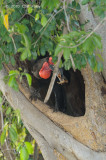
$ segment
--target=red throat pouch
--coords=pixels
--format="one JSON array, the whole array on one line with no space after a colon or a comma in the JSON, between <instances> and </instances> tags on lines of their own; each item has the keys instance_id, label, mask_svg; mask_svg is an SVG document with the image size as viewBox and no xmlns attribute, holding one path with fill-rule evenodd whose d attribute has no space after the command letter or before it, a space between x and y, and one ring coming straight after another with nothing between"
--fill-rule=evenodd
<instances>
[{"instance_id":1,"label":"red throat pouch","mask_svg":"<svg viewBox=\"0 0 106 160\"><path fill-rule=\"evenodd\" d=\"M48 79L51 75L51 70L48 63L46 62L45 62L42 67L40 71L39 72L39 76L44 79Z\"/></svg>"}]
</instances>

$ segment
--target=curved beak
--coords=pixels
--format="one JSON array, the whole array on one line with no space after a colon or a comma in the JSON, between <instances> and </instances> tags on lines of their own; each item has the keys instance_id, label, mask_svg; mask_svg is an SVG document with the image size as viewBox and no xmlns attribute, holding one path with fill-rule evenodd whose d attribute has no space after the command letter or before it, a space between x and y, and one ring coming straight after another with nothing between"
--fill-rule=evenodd
<instances>
[{"instance_id":1,"label":"curved beak","mask_svg":"<svg viewBox=\"0 0 106 160\"><path fill-rule=\"evenodd\" d=\"M68 81L66 77L65 77L63 73L63 69L61 68L59 68L58 71L57 77L59 80L60 81L56 83L61 84L68 83ZM49 66L52 71L54 70L54 65L51 65Z\"/></svg>"},{"instance_id":2,"label":"curved beak","mask_svg":"<svg viewBox=\"0 0 106 160\"><path fill-rule=\"evenodd\" d=\"M59 80L60 81L56 83L63 85L61 84L68 83L68 81L66 77L64 76L62 68L59 68L57 76Z\"/></svg>"}]
</instances>

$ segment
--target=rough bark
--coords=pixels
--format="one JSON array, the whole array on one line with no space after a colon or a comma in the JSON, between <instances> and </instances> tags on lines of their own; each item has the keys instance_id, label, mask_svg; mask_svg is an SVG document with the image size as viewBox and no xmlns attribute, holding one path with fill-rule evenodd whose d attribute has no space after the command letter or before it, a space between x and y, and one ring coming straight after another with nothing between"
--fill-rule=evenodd
<instances>
[{"instance_id":1,"label":"rough bark","mask_svg":"<svg viewBox=\"0 0 106 160\"><path fill-rule=\"evenodd\" d=\"M93 72L89 67L87 64L87 67L81 71L84 78L85 84L85 94L86 114L82 117L74 117L68 116L59 112L55 114L47 105L42 102L38 100L36 102L32 100L32 105L26 98L29 98L29 94L28 89L24 89L20 84L20 91L27 97L25 98L20 92L17 93L11 89L6 85L4 83L2 79L5 74L5 72L3 69L0 73L0 89L6 97L12 106L12 107L17 108L21 110L22 117L24 121L26 126L29 130L33 137L38 140L39 145L41 145L39 138L43 137L46 144L50 150L49 153L53 154L50 159L54 159L55 156L53 152L54 147L58 152L63 154L67 159L72 160L76 159L87 160L91 159L92 160L102 160L106 159L106 150L105 143L106 135L105 118L106 112L105 108L106 102L106 95L103 95L101 89L106 86L103 81L102 76ZM90 19L91 23L90 21L88 28L95 27L96 25L93 15L88 11L87 6L82 7L80 18L81 22L84 22L85 19ZM100 31L100 33L104 38L103 42L103 46L105 47L106 40L104 36L106 32L102 34L103 27ZM105 78L105 75L106 67L104 63L104 71L103 73ZM45 159L49 159L46 156L46 150L44 154ZM104 51L103 56L105 60L106 57ZM88 18L89 12L91 16ZM43 151L45 150L45 146L42 150ZM39 135L37 137L36 131ZM62 127L65 131L61 130ZM104 47L105 52L106 49ZM103 61L106 62L106 60Z\"/></svg>"},{"instance_id":2,"label":"rough bark","mask_svg":"<svg viewBox=\"0 0 106 160\"><path fill-rule=\"evenodd\" d=\"M5 76L5 71L3 70L1 71L0 72L0 89L3 93L11 105L16 109L16 108L20 109L22 117L22 118L27 126L30 130L30 132L33 136L35 138L37 137L33 135L36 134L36 130L40 135L42 135L52 149L55 149L62 154L68 159L71 160L72 159L74 160L79 159L83 160L88 159L97 160L101 159L105 159L106 154L102 152L96 152L85 146L77 141L69 134L65 132L57 126L49 119L31 104L30 103L20 92L16 92L12 89L7 86L3 81L3 77ZM37 108L39 104L39 108L40 108L40 106L43 113L46 108L47 113L45 112L51 119L56 118L55 122L62 124L63 121L63 123L64 129L68 124L68 127L73 134L78 127L79 128L77 131L77 135L79 135L82 129L81 123L80 119L82 118L76 118L64 115L65 114L57 113L52 113L51 109L48 109L48 106L47 106L41 102L37 101L36 104ZM87 125L89 124L89 123L82 121L83 122L86 129L89 129ZM88 133L83 131L82 132L84 135ZM66 124L64 124L64 119L65 117ZM48 114L48 111L51 112L51 114ZM69 127L70 125L73 126L72 128ZM93 141L91 141L93 144L94 138ZM77 125L75 128L75 124ZM86 135L86 137L90 135ZM89 139L90 141L90 138L86 138ZM80 126L80 127L78 126L79 124ZM80 120L80 123L77 122L79 122ZM66 129L67 131L67 126ZM72 121L73 119L73 123ZM74 122L74 126L73 124ZM80 128L80 132L79 130Z\"/></svg>"}]
</instances>

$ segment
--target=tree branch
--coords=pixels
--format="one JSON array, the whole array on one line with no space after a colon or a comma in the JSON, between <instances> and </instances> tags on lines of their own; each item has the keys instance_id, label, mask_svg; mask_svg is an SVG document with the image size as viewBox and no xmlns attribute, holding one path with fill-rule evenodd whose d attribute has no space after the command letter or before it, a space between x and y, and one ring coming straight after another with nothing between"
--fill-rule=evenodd
<instances>
[{"instance_id":1,"label":"tree branch","mask_svg":"<svg viewBox=\"0 0 106 160\"><path fill-rule=\"evenodd\" d=\"M35 141L36 140L38 145L39 145L41 151L44 158L44 160L57 160L56 156L55 155L52 147L50 147L50 145L48 143L41 134L30 125L28 123L24 123L27 128L30 132L33 137L35 137Z\"/></svg>"},{"instance_id":2,"label":"tree branch","mask_svg":"<svg viewBox=\"0 0 106 160\"><path fill-rule=\"evenodd\" d=\"M69 22L69 18L67 14L65 5L66 1L67 0L64 0L63 3L63 7L66 19L67 25L67 29L70 33L71 32Z\"/></svg>"},{"instance_id":3,"label":"tree branch","mask_svg":"<svg viewBox=\"0 0 106 160\"><path fill-rule=\"evenodd\" d=\"M57 75L60 62L61 58L63 54L63 50L60 54L59 52L58 59L58 60L54 67L53 76L52 76L50 84L45 98L44 103L48 103L47 102L49 99L52 92L52 91L55 81Z\"/></svg>"},{"instance_id":4,"label":"tree branch","mask_svg":"<svg viewBox=\"0 0 106 160\"><path fill-rule=\"evenodd\" d=\"M65 132L57 126L49 119L44 115L28 101L25 97L21 92L17 92L10 88L3 82L3 78L6 74L4 68L1 72L0 70L0 89L10 104L14 109L20 109L22 118L24 120L25 124L27 124L29 125L42 135L49 145L50 147L51 145L52 149L54 148L63 155L68 159L66 160L70 160L70 156L71 157L75 160L79 159L84 160L86 159L91 160L101 160L99 159L105 160L106 156L106 153L104 152L96 152L85 146L77 141L69 134L66 133L68 132ZM36 138L33 133L30 133L34 136L35 140ZM34 131L35 130L31 131L34 132ZM74 156L75 154L76 156ZM77 158L75 157L77 156Z\"/></svg>"},{"instance_id":5,"label":"tree branch","mask_svg":"<svg viewBox=\"0 0 106 160\"><path fill-rule=\"evenodd\" d=\"M70 53L70 57L72 64L72 65L74 72L76 71L75 66L75 65L72 55Z\"/></svg>"}]
</instances>

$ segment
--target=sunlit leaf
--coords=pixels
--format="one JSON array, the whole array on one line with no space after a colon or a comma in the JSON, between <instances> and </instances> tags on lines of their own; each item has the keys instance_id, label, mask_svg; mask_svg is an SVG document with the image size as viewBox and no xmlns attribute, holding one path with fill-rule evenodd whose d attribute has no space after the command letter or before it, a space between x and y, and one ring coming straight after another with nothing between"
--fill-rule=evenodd
<instances>
[{"instance_id":1,"label":"sunlit leaf","mask_svg":"<svg viewBox=\"0 0 106 160\"><path fill-rule=\"evenodd\" d=\"M47 18L43 15L41 19L41 23L43 27L45 26L47 22Z\"/></svg>"},{"instance_id":2,"label":"sunlit leaf","mask_svg":"<svg viewBox=\"0 0 106 160\"><path fill-rule=\"evenodd\" d=\"M0 104L2 104L2 97L0 97Z\"/></svg>"},{"instance_id":3,"label":"sunlit leaf","mask_svg":"<svg viewBox=\"0 0 106 160\"><path fill-rule=\"evenodd\" d=\"M82 6L83 5L87 4L90 0L82 0L81 4L82 2Z\"/></svg>"},{"instance_id":4,"label":"sunlit leaf","mask_svg":"<svg viewBox=\"0 0 106 160\"><path fill-rule=\"evenodd\" d=\"M26 75L29 86L31 86L32 82L32 78L30 74L26 73L24 74Z\"/></svg>"},{"instance_id":5,"label":"sunlit leaf","mask_svg":"<svg viewBox=\"0 0 106 160\"><path fill-rule=\"evenodd\" d=\"M35 16L35 21L39 20L39 14L38 12Z\"/></svg>"},{"instance_id":6,"label":"sunlit leaf","mask_svg":"<svg viewBox=\"0 0 106 160\"><path fill-rule=\"evenodd\" d=\"M31 14L33 10L33 8L32 7L28 7L28 13Z\"/></svg>"},{"instance_id":7,"label":"sunlit leaf","mask_svg":"<svg viewBox=\"0 0 106 160\"><path fill-rule=\"evenodd\" d=\"M9 107L6 112L6 115L9 115L11 112L11 108Z\"/></svg>"},{"instance_id":8,"label":"sunlit leaf","mask_svg":"<svg viewBox=\"0 0 106 160\"><path fill-rule=\"evenodd\" d=\"M2 133L0 137L0 141L1 145L3 145L5 141L6 137L6 129L4 128Z\"/></svg>"},{"instance_id":9,"label":"sunlit leaf","mask_svg":"<svg viewBox=\"0 0 106 160\"><path fill-rule=\"evenodd\" d=\"M32 154L33 152L33 148L31 143L29 142L25 142L25 145L29 154Z\"/></svg>"},{"instance_id":10,"label":"sunlit leaf","mask_svg":"<svg viewBox=\"0 0 106 160\"><path fill-rule=\"evenodd\" d=\"M9 29L9 23L8 19L8 15L7 13L4 17L4 25L7 30Z\"/></svg>"},{"instance_id":11,"label":"sunlit leaf","mask_svg":"<svg viewBox=\"0 0 106 160\"><path fill-rule=\"evenodd\" d=\"M17 133L13 127L11 126L9 129L9 134L10 138L14 143L17 139L17 135L18 137Z\"/></svg>"},{"instance_id":12,"label":"sunlit leaf","mask_svg":"<svg viewBox=\"0 0 106 160\"><path fill-rule=\"evenodd\" d=\"M20 159L23 160L28 160L29 156L29 154L26 148L27 147L22 147L20 151Z\"/></svg>"},{"instance_id":13,"label":"sunlit leaf","mask_svg":"<svg viewBox=\"0 0 106 160\"><path fill-rule=\"evenodd\" d=\"M68 60L70 57L70 53L71 55L70 50L69 48L64 48L63 51L63 56L65 60Z\"/></svg>"}]
</instances>

